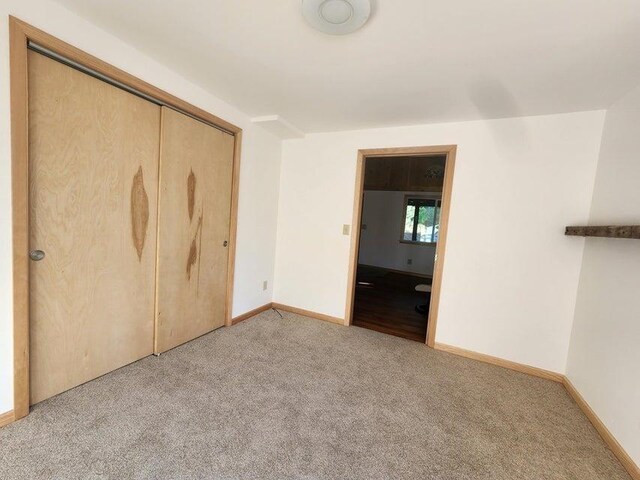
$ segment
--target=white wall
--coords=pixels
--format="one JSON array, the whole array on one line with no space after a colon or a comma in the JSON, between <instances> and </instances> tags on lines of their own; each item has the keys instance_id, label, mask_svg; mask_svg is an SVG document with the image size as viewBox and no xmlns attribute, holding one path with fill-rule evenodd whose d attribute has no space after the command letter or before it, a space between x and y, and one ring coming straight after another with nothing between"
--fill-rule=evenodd
<instances>
[{"instance_id":1,"label":"white wall","mask_svg":"<svg viewBox=\"0 0 640 480\"><path fill-rule=\"evenodd\" d=\"M435 245L423 245L404 243L400 242L405 195L412 193L419 196L434 196L421 192L379 191L365 191L362 212L362 225L366 225L367 229L361 230L359 254L359 263L403 271L429 275L433 274L435 250ZM407 262L408 258L412 261L411 266Z\"/></svg>"},{"instance_id":2,"label":"white wall","mask_svg":"<svg viewBox=\"0 0 640 480\"><path fill-rule=\"evenodd\" d=\"M572 242L577 249L585 246L567 368L568 377L603 422L639 466L640 459L640 241L600 238L576 239ZM640 86L611 107L607 112L589 222L593 225L640 224Z\"/></svg>"},{"instance_id":3,"label":"white wall","mask_svg":"<svg viewBox=\"0 0 640 480\"><path fill-rule=\"evenodd\" d=\"M234 316L271 301L273 278L280 154L280 141L259 127L252 125L246 115L126 44L52 2L47 0L3 0L0 4L0 243L0 360L0 413L13 409L12 278L11 256L10 155L9 69L8 14L14 15L100 58L233 123L244 129L241 170L237 254L233 312ZM262 291L262 280L268 280L270 286L267 291Z\"/></svg>"},{"instance_id":4,"label":"white wall","mask_svg":"<svg viewBox=\"0 0 640 480\"><path fill-rule=\"evenodd\" d=\"M603 110L571 114L318 134L283 142L274 301L342 318L345 312L350 238L342 235L342 224L351 224L357 150L363 148L427 145L458 144L458 150L436 341L558 372L565 372L582 252L581 245L563 235L565 225L584 223L588 217L604 115Z\"/></svg>"}]
</instances>

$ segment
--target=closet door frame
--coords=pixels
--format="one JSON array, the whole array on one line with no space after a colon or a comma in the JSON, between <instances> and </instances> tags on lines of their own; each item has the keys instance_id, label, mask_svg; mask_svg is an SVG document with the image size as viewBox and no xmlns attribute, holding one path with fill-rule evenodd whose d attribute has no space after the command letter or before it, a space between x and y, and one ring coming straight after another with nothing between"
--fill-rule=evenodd
<instances>
[{"instance_id":1,"label":"closet door frame","mask_svg":"<svg viewBox=\"0 0 640 480\"><path fill-rule=\"evenodd\" d=\"M242 129L224 120L178 98L32 26L10 15L9 20L10 52L10 89L12 169L11 173L12 195L13 298L14 392L14 408L11 420L17 420L29 414L29 294L30 290L29 267L29 202L28 73L27 54L30 41L77 64L137 91L167 106L187 114L233 135L234 144L227 283L225 307L225 326L232 326L232 306L236 240L240 157Z\"/></svg>"}]
</instances>

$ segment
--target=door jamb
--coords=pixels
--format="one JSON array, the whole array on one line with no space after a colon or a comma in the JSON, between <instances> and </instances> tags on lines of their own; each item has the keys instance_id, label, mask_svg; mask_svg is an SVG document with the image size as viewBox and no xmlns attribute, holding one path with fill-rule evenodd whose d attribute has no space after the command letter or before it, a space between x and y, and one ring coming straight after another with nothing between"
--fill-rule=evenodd
<instances>
[{"instance_id":1,"label":"door jamb","mask_svg":"<svg viewBox=\"0 0 640 480\"><path fill-rule=\"evenodd\" d=\"M442 145L440 146L406 147L370 149L362 149L358 151L352 223L352 230L347 291L347 299L345 311L345 325L351 325L353 313L357 266L360 241L362 208L363 201L365 168L366 158L379 157L439 155L446 155L445 173L443 183L439 237L436 248L436 258L433 277L426 341L427 346L434 348L437 323L440 300L442 279L448 229L453 180L457 145Z\"/></svg>"},{"instance_id":2,"label":"door jamb","mask_svg":"<svg viewBox=\"0 0 640 480\"><path fill-rule=\"evenodd\" d=\"M27 57L29 40L75 62L189 115L226 131L234 136L234 148L227 281L225 308L225 326L231 326L237 226L238 200L242 129L154 86L14 17L9 15L10 57L10 83L12 183L12 253L13 279L14 405L15 421L29 414L29 393L29 262L28 258L29 240L28 95L28 72Z\"/></svg>"}]
</instances>

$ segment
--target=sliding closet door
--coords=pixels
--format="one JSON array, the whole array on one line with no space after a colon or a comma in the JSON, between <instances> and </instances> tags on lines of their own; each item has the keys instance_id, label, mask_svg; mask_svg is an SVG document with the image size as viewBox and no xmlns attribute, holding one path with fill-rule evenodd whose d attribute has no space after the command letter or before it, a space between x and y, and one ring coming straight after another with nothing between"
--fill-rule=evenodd
<instances>
[{"instance_id":1,"label":"sliding closet door","mask_svg":"<svg viewBox=\"0 0 640 480\"><path fill-rule=\"evenodd\" d=\"M36 403L150 354L153 348L157 197L160 119L160 107L39 54L29 51L29 88L30 262L30 355L31 403Z\"/></svg>"},{"instance_id":2,"label":"sliding closet door","mask_svg":"<svg viewBox=\"0 0 640 480\"><path fill-rule=\"evenodd\" d=\"M217 129L171 109L162 107L158 248L156 353L160 353L188 341L223 325L225 318L225 304L227 285L228 249L232 184L234 137Z\"/></svg>"}]
</instances>

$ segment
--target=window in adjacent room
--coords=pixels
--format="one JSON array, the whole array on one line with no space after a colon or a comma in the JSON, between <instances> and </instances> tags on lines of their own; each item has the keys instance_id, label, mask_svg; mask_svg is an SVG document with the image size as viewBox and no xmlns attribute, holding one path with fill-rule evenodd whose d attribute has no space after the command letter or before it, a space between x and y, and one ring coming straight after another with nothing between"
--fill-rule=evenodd
<instances>
[{"instance_id":1,"label":"window in adjacent room","mask_svg":"<svg viewBox=\"0 0 640 480\"><path fill-rule=\"evenodd\" d=\"M438 238L441 204L441 200L436 198L429 198L413 196L405 196L404 205L403 228L401 239L402 242L425 244L430 244L438 242Z\"/></svg>"}]
</instances>

